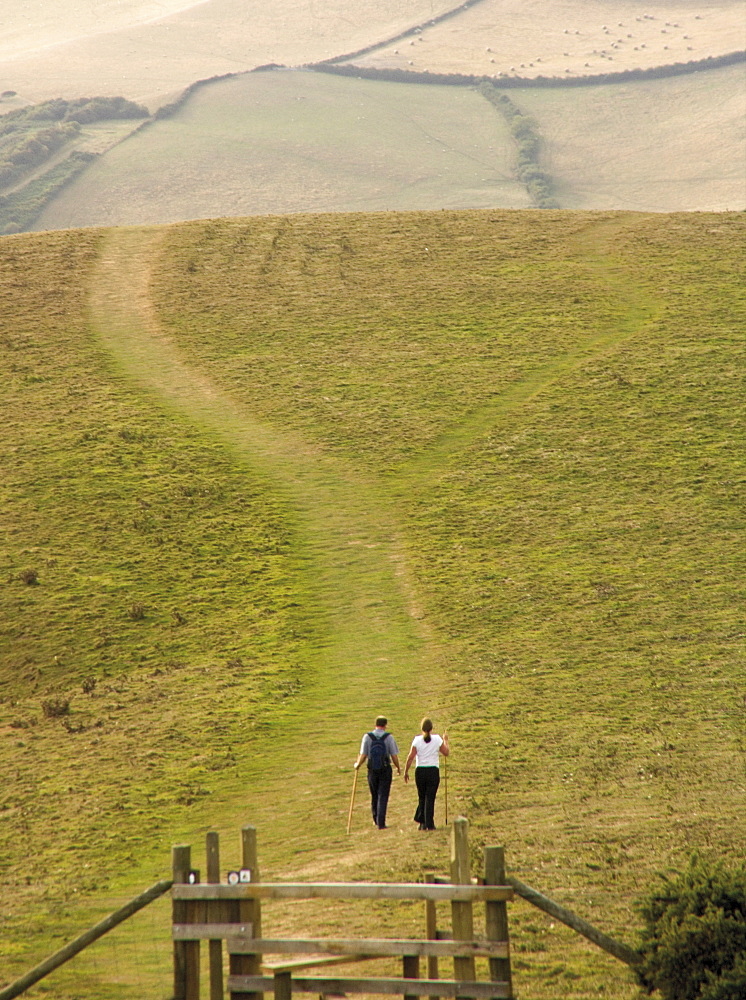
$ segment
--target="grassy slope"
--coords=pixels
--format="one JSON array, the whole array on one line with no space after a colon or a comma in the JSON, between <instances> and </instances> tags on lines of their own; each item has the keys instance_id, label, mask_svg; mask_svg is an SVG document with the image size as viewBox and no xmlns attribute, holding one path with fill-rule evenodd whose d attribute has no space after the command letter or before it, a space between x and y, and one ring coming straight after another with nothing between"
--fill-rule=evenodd
<instances>
[{"instance_id":1,"label":"grassy slope","mask_svg":"<svg viewBox=\"0 0 746 1000\"><path fill-rule=\"evenodd\" d=\"M417 87L335 78L309 73L263 73L221 82L200 90L172 119L158 122L108 154L52 203L35 225L39 229L76 225L151 223L212 216L306 211L400 209L451 207L528 206L527 195L511 175L513 144L503 123L474 92L444 87Z\"/></svg>"},{"instance_id":2,"label":"grassy slope","mask_svg":"<svg viewBox=\"0 0 746 1000\"><path fill-rule=\"evenodd\" d=\"M386 703L402 738L425 707L446 719L459 749L451 768L452 806L471 815L475 843L503 841L515 871L610 931L630 939L630 904L655 869L680 863L692 848L735 853L743 834L744 726L737 617L738 387L743 303L734 271L743 225L739 216L636 216L490 212L236 220L138 232L3 239L3 300L14 323L6 336L11 447L4 482L15 518L5 551L4 619L13 622L12 654L3 664L4 720L33 722L28 729L5 729L5 812L12 908L3 932L19 971L42 952L50 927L79 928L86 908L68 906L71 888L87 894L95 879L74 874L85 863L120 893L163 871L166 845L212 824L231 834L246 815L259 823L268 871L409 877L444 864L444 833L423 848L409 825L410 800L397 788L385 847L366 832L343 838L350 748L371 711ZM633 996L614 963L517 904L514 918L519 984L523 996ZM330 758L299 771L291 742L312 716L322 718ZM73 694L73 734L40 715L39 699L54 688ZM53 981L104 997L108 974L92 961ZM309 791L320 803L287 838L271 834ZM153 297L167 341L146 312L138 333L137 293L153 267ZM95 283L94 318L106 337L92 341L82 316L85 284ZM40 569L41 585L27 588L12 577L32 563ZM139 599L148 609L144 622L130 622L126 609ZM272 736L244 744L252 720ZM88 674L99 678L91 697L77 688ZM66 846L63 856L45 840L50 827ZM168 710L142 712L156 697ZM41 765L43 798L33 796ZM257 696L264 716L250 717ZM142 941L133 954L147 965Z\"/></svg>"},{"instance_id":3,"label":"grassy slope","mask_svg":"<svg viewBox=\"0 0 746 1000\"><path fill-rule=\"evenodd\" d=\"M587 88L509 91L519 106L536 119L543 142L542 162L555 183L555 195L564 208L605 208L653 211L701 210L718 211L746 208L746 181L743 168L746 157L746 142L741 125L746 108L746 69L739 65L682 77Z\"/></svg>"}]
</instances>

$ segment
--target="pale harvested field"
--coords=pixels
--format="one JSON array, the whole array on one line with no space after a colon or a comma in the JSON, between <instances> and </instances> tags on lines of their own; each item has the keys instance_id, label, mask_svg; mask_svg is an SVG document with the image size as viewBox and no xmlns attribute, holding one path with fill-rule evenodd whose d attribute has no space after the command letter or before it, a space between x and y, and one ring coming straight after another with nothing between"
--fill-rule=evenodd
<instances>
[{"instance_id":1,"label":"pale harvested field","mask_svg":"<svg viewBox=\"0 0 746 1000\"><path fill-rule=\"evenodd\" d=\"M355 60L357 64L374 67L395 67L409 70L532 77L539 76L577 76L642 68L718 55L746 47L746 14L741 0L621 0L612 4L597 0L486 0L456 17L426 29L414 39L407 39Z\"/></svg>"},{"instance_id":2,"label":"pale harvested field","mask_svg":"<svg viewBox=\"0 0 746 1000\"><path fill-rule=\"evenodd\" d=\"M555 182L555 194L563 208L635 209L640 211L739 210L746 208L746 68L740 65L680 77L603 86L560 89L529 88L509 92L516 102L535 117L544 140L543 162Z\"/></svg>"},{"instance_id":3,"label":"pale harvested field","mask_svg":"<svg viewBox=\"0 0 746 1000\"><path fill-rule=\"evenodd\" d=\"M454 5L445 0L354 0L234 0L205 0L199 4L180 0L79 0L45 0L30 11L29 5L3 3L0 36L0 91L15 90L24 103L61 96L67 98L92 94L123 95L155 106L195 80L248 69L270 62L296 65L348 52L389 37Z\"/></svg>"},{"instance_id":4,"label":"pale harvested field","mask_svg":"<svg viewBox=\"0 0 746 1000\"><path fill-rule=\"evenodd\" d=\"M329 211L443 208L530 207L525 189L512 176L514 148L501 117L475 92L465 88L418 86L342 78L308 72L274 72L248 75L213 84L198 91L174 117L159 121L111 150L60 194L36 222L35 229L165 222L206 217Z\"/></svg>"}]
</instances>

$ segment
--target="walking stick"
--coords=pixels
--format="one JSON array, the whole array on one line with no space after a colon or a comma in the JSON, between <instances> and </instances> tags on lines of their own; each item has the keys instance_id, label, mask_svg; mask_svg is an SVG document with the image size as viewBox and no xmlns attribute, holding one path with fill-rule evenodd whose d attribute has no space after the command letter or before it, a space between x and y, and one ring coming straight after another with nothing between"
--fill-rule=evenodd
<instances>
[{"instance_id":1,"label":"walking stick","mask_svg":"<svg viewBox=\"0 0 746 1000\"><path fill-rule=\"evenodd\" d=\"M444 787L445 809L445 824L448 825L448 779L447 756L443 756L444 770Z\"/></svg>"},{"instance_id":2,"label":"walking stick","mask_svg":"<svg viewBox=\"0 0 746 1000\"><path fill-rule=\"evenodd\" d=\"M347 824L347 834L350 834L352 818L358 774L358 769L356 768L354 772L353 786L352 791Z\"/></svg>"}]
</instances>

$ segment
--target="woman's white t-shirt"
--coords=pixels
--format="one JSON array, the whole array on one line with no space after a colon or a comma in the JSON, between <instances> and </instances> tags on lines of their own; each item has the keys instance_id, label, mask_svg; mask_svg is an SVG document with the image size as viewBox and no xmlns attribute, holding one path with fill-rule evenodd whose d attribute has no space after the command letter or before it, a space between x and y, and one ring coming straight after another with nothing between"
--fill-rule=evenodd
<instances>
[{"instance_id":1,"label":"woman's white t-shirt","mask_svg":"<svg viewBox=\"0 0 746 1000\"><path fill-rule=\"evenodd\" d=\"M444 741L441 737L435 734L431 734L431 741L426 743L423 735L416 736L412 742L412 746L417 750L416 763L416 767L439 767L440 748Z\"/></svg>"}]
</instances>

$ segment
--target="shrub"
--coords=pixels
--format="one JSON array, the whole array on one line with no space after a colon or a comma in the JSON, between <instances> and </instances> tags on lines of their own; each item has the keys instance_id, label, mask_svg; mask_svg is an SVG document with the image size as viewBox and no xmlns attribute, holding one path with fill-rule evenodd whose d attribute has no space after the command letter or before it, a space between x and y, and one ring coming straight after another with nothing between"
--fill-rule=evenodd
<instances>
[{"instance_id":1,"label":"shrub","mask_svg":"<svg viewBox=\"0 0 746 1000\"><path fill-rule=\"evenodd\" d=\"M31 586L38 584L38 573L36 569L30 568L22 569L18 574L19 581Z\"/></svg>"},{"instance_id":2,"label":"shrub","mask_svg":"<svg viewBox=\"0 0 746 1000\"><path fill-rule=\"evenodd\" d=\"M128 608L128 617L133 621L138 621L144 619L145 615L145 607L142 603L136 602Z\"/></svg>"},{"instance_id":3,"label":"shrub","mask_svg":"<svg viewBox=\"0 0 746 1000\"><path fill-rule=\"evenodd\" d=\"M55 718L64 716L69 714L70 708L70 704L69 699L65 699L60 697L52 697L41 702L42 712L46 718Z\"/></svg>"},{"instance_id":4,"label":"shrub","mask_svg":"<svg viewBox=\"0 0 746 1000\"><path fill-rule=\"evenodd\" d=\"M735 1000L746 996L746 863L729 870L721 863L708 863L695 857L686 871L674 879L664 878L664 886L638 905L645 924L640 951L643 960L637 973L641 983L648 991L660 990L663 1000Z\"/></svg>"}]
</instances>

